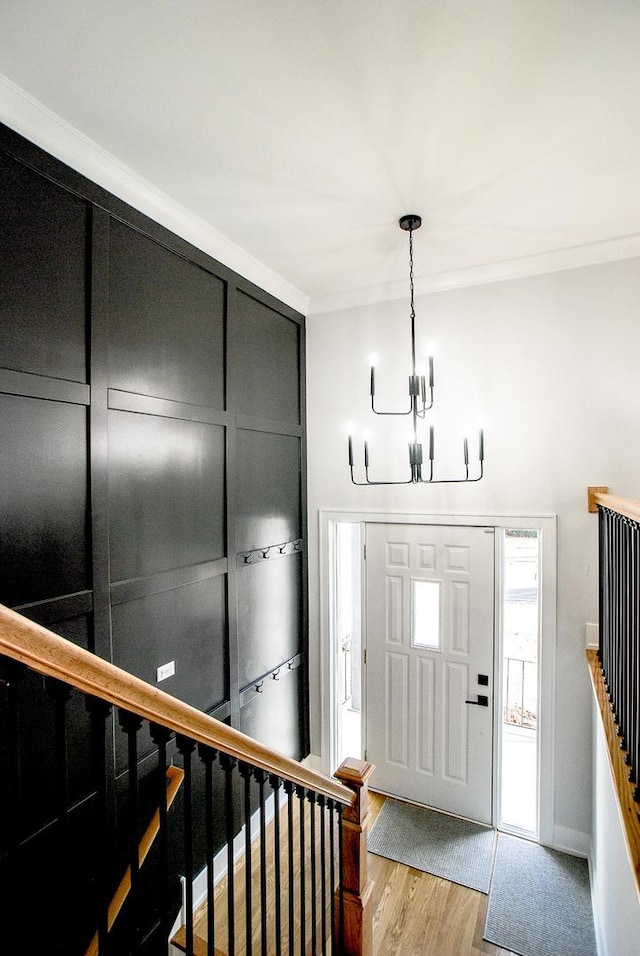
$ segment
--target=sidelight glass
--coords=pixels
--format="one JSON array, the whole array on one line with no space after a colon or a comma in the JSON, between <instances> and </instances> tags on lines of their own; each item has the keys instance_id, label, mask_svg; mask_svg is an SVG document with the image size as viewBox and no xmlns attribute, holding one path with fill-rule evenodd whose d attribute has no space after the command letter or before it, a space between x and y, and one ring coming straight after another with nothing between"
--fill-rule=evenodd
<instances>
[{"instance_id":1,"label":"sidelight glass","mask_svg":"<svg viewBox=\"0 0 640 956\"><path fill-rule=\"evenodd\" d=\"M539 689L538 682L538 656L540 633L540 530L527 528L506 528L502 535L502 620L503 638L502 683L503 690L501 826L517 832L536 835L538 808L537 804L538 776L537 758L538 744L537 733Z\"/></svg>"}]
</instances>

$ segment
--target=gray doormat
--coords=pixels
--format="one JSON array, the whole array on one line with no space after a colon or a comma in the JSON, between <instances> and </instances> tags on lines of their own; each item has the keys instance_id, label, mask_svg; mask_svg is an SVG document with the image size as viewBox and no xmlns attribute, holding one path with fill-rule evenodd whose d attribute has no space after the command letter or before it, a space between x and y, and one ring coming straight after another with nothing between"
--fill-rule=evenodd
<instances>
[{"instance_id":1,"label":"gray doormat","mask_svg":"<svg viewBox=\"0 0 640 956\"><path fill-rule=\"evenodd\" d=\"M586 860L553 850L532 842L500 833L498 838L484 934L485 940L524 956L597 956L590 891L588 867Z\"/></svg>"},{"instance_id":2,"label":"gray doormat","mask_svg":"<svg viewBox=\"0 0 640 956\"><path fill-rule=\"evenodd\" d=\"M493 829L441 813L387 798L375 821L368 839L368 851L487 894L490 883L496 833Z\"/></svg>"}]
</instances>

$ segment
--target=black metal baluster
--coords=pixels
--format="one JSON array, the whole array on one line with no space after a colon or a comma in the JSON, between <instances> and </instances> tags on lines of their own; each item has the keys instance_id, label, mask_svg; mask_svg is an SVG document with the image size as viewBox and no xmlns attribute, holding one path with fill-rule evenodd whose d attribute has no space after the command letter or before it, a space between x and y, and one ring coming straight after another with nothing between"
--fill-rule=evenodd
<instances>
[{"instance_id":1,"label":"black metal baluster","mask_svg":"<svg viewBox=\"0 0 640 956\"><path fill-rule=\"evenodd\" d=\"M200 743L198 749L199 755L204 765L205 771L205 836L206 858L207 910L207 956L215 956L215 907L214 903L215 889L214 857L215 853L214 834L214 805L213 782L213 763L218 752Z\"/></svg>"},{"instance_id":2,"label":"black metal baluster","mask_svg":"<svg viewBox=\"0 0 640 956\"><path fill-rule=\"evenodd\" d=\"M274 797L274 863L275 923L275 954L281 954L282 938L281 888L281 849L280 842L281 838L280 825L280 789L281 781L277 776L272 774L269 778Z\"/></svg>"},{"instance_id":3,"label":"black metal baluster","mask_svg":"<svg viewBox=\"0 0 640 956\"><path fill-rule=\"evenodd\" d=\"M300 950L301 956L305 956L306 946L306 888L305 884L306 870L305 829L305 788L301 786L296 786L296 795L298 799L299 821L299 844L300 866Z\"/></svg>"},{"instance_id":4,"label":"black metal baluster","mask_svg":"<svg viewBox=\"0 0 640 956\"><path fill-rule=\"evenodd\" d=\"M310 859L311 893L311 953L315 956L317 949L317 888L316 865L316 795L314 791L308 790L308 798L310 806Z\"/></svg>"},{"instance_id":5,"label":"black metal baluster","mask_svg":"<svg viewBox=\"0 0 640 956\"><path fill-rule=\"evenodd\" d=\"M327 930L326 867L327 867L326 852L326 798L322 795L318 795L317 800L320 810L321 829L320 832L320 861L321 883L321 907L322 947L322 956L326 956Z\"/></svg>"},{"instance_id":6,"label":"black metal baluster","mask_svg":"<svg viewBox=\"0 0 640 956\"><path fill-rule=\"evenodd\" d=\"M343 872L343 827L342 823L343 807L339 803L337 807L338 827L338 845L339 849L338 853L339 867L339 912L338 914L339 928L338 936L339 940L339 952L342 953L344 948L344 895Z\"/></svg>"},{"instance_id":7,"label":"black metal baluster","mask_svg":"<svg viewBox=\"0 0 640 956\"><path fill-rule=\"evenodd\" d=\"M192 757L196 744L191 738L180 735L176 738L177 749L183 758L184 779L183 784L183 825L185 900L186 917L185 928L187 953L191 953L193 949L194 919L193 894L194 867L193 854L192 786Z\"/></svg>"},{"instance_id":8,"label":"black metal baluster","mask_svg":"<svg viewBox=\"0 0 640 956\"><path fill-rule=\"evenodd\" d=\"M252 767L242 761L239 765L239 772L244 781L244 816L245 838L245 857L244 861L245 883L245 920L246 956L251 956L252 950L252 860L251 833L251 783Z\"/></svg>"},{"instance_id":9,"label":"black metal baluster","mask_svg":"<svg viewBox=\"0 0 640 956\"><path fill-rule=\"evenodd\" d=\"M332 942L332 953L339 953L336 925L335 896L337 885L335 867L336 862L335 845L336 839L335 835L336 803L330 799L328 800L330 835L330 889L331 893L330 904L330 911Z\"/></svg>"},{"instance_id":10,"label":"black metal baluster","mask_svg":"<svg viewBox=\"0 0 640 956\"><path fill-rule=\"evenodd\" d=\"M630 594L628 662L627 668L628 676L628 718L629 722L627 755L630 768L630 780L633 784L637 783L637 769L636 756L638 723L637 704L638 698L636 678L637 628L636 630L638 587L637 547L638 535L638 525L634 521L630 526L630 541L629 590Z\"/></svg>"},{"instance_id":11,"label":"black metal baluster","mask_svg":"<svg viewBox=\"0 0 640 956\"><path fill-rule=\"evenodd\" d=\"M294 785L289 781L285 781L284 788L288 800L287 809L287 823L288 859L288 940L289 944L288 949L289 956L294 956L294 949L295 905L294 862L294 807L293 803Z\"/></svg>"},{"instance_id":12,"label":"black metal baluster","mask_svg":"<svg viewBox=\"0 0 640 956\"><path fill-rule=\"evenodd\" d=\"M254 776L258 783L259 789L259 811L260 833L260 893L261 901L260 905L261 911L261 956L267 956L268 944L268 919L267 880L266 833L265 781L267 777L266 772L261 769L254 769Z\"/></svg>"},{"instance_id":13,"label":"black metal baluster","mask_svg":"<svg viewBox=\"0 0 640 956\"><path fill-rule=\"evenodd\" d=\"M635 676L636 700L640 700L640 592L636 602L636 630L635 653ZM640 805L640 707L636 714L636 738L634 754L635 780L634 800ZM639 559L639 574L640 572L640 557ZM640 819L640 806L638 815Z\"/></svg>"},{"instance_id":14,"label":"black metal baluster","mask_svg":"<svg viewBox=\"0 0 640 956\"><path fill-rule=\"evenodd\" d=\"M111 705L95 697L85 696L85 704L90 717L90 753L92 780L96 795L96 801L94 839L95 850L92 854L94 869L93 879L95 887L92 924L96 927L98 950L104 954L108 949L108 908L110 895L108 858L110 841L108 831L106 737L107 723L112 710Z\"/></svg>"},{"instance_id":15,"label":"black metal baluster","mask_svg":"<svg viewBox=\"0 0 640 956\"><path fill-rule=\"evenodd\" d=\"M225 754L221 754L220 760L225 776L225 823L227 854L227 916L228 928L227 939L229 956L235 953L235 910L234 862L233 843L234 839L233 770L237 763L236 759Z\"/></svg>"},{"instance_id":16,"label":"black metal baluster","mask_svg":"<svg viewBox=\"0 0 640 956\"><path fill-rule=\"evenodd\" d=\"M610 691L616 725L618 722L618 659L619 637L619 622L617 614L612 615L610 624L612 640L611 651L611 682ZM619 557L619 523L617 517L612 527L613 550L612 555L613 608L619 608L620 587L618 567Z\"/></svg>"},{"instance_id":17,"label":"black metal baluster","mask_svg":"<svg viewBox=\"0 0 640 956\"><path fill-rule=\"evenodd\" d=\"M129 809L129 831L127 836L130 883L126 922L130 929L128 937L132 941L131 952L138 952L140 940L139 893L139 857L138 834L139 797L137 754L137 735L142 725L142 718L121 709L119 715L120 726L127 736L128 757L127 762Z\"/></svg>"},{"instance_id":18,"label":"black metal baluster","mask_svg":"<svg viewBox=\"0 0 640 956\"><path fill-rule=\"evenodd\" d=\"M617 581L616 607L617 611L616 616L615 671L615 710L618 728L618 734L620 734L620 725L621 715L620 711L622 670L622 619L621 610L624 600L623 585L622 562L623 543L622 538L622 522L619 516L617 522L616 559Z\"/></svg>"},{"instance_id":19,"label":"black metal baluster","mask_svg":"<svg viewBox=\"0 0 640 956\"><path fill-rule=\"evenodd\" d=\"M640 526L636 521L634 531L634 542L633 587L634 602L633 607L633 634L632 643L633 651L632 674L633 701L640 701ZM634 709L634 719L633 764L634 776L633 780L635 784L634 799L640 804L640 709L637 705Z\"/></svg>"},{"instance_id":20,"label":"black metal baluster","mask_svg":"<svg viewBox=\"0 0 640 956\"><path fill-rule=\"evenodd\" d=\"M606 630L607 638L607 661L606 680L608 693L610 701L613 705L613 653L614 631L612 609L614 605L615 595L614 557L615 553L614 526L613 515L608 514L608 568L607 579L609 583Z\"/></svg>"},{"instance_id":21,"label":"black metal baluster","mask_svg":"<svg viewBox=\"0 0 640 956\"><path fill-rule=\"evenodd\" d=\"M167 796L167 745L171 737L171 732L166 728L157 724L150 724L150 730L151 738L158 748L157 761L157 795L159 827L157 840L160 874L160 899L159 903L161 932L162 939L168 939L171 929L169 891L168 821Z\"/></svg>"},{"instance_id":22,"label":"black metal baluster","mask_svg":"<svg viewBox=\"0 0 640 956\"><path fill-rule=\"evenodd\" d=\"M621 745L627 753L626 758L627 763L630 763L630 757L628 753L629 739L629 677L628 666L630 658L630 535L631 531L629 521L623 518L622 527L623 544L622 567L622 588L623 592L621 605L622 621L621 676L621 697L620 701L621 723Z\"/></svg>"},{"instance_id":23,"label":"black metal baluster","mask_svg":"<svg viewBox=\"0 0 640 956\"><path fill-rule=\"evenodd\" d=\"M609 555L610 551L609 538L609 523L608 512L600 506L599 510L600 528L599 556L600 594L599 623L599 652L600 662L606 684L608 671L608 615L609 593Z\"/></svg>"},{"instance_id":24,"label":"black metal baluster","mask_svg":"<svg viewBox=\"0 0 640 956\"><path fill-rule=\"evenodd\" d=\"M58 848L59 879L54 882L51 888L52 897L57 901L50 913L50 919L55 914L57 926L52 928L53 952L63 952L65 925L66 889L70 882L71 876L68 853L69 839L68 745L67 732L67 704L71 695L71 688L55 679L45 678L45 687L53 702L54 710L55 789L56 840Z\"/></svg>"},{"instance_id":25,"label":"black metal baluster","mask_svg":"<svg viewBox=\"0 0 640 956\"><path fill-rule=\"evenodd\" d=\"M615 715L615 643L616 639L614 610L617 597L617 586L615 562L617 554L616 543L616 528L615 515L610 515L610 542L609 563L610 599L608 621L608 649L609 655L607 679L607 683L610 701Z\"/></svg>"}]
</instances>

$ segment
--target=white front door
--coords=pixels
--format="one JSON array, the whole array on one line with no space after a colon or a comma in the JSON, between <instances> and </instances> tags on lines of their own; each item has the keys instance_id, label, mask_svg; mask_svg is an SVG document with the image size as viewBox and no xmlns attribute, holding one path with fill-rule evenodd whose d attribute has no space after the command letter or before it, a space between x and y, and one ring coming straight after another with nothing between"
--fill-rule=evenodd
<instances>
[{"instance_id":1,"label":"white front door","mask_svg":"<svg viewBox=\"0 0 640 956\"><path fill-rule=\"evenodd\" d=\"M493 528L370 523L366 527L366 754L376 768L370 782L373 789L487 824L492 825L494 630L494 537Z\"/></svg>"}]
</instances>

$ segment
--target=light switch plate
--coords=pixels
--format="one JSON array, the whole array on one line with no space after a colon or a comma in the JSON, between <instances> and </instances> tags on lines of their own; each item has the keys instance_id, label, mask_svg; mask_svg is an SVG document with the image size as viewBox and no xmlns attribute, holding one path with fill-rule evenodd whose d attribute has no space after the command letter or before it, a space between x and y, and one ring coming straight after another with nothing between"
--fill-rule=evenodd
<instances>
[{"instance_id":1,"label":"light switch plate","mask_svg":"<svg viewBox=\"0 0 640 956\"><path fill-rule=\"evenodd\" d=\"M585 630L586 644L587 648L597 648L599 645L599 628L598 624L590 623L585 624Z\"/></svg>"},{"instance_id":2,"label":"light switch plate","mask_svg":"<svg viewBox=\"0 0 640 956\"><path fill-rule=\"evenodd\" d=\"M160 682L174 675L175 673L175 661L171 661L157 668L157 674L156 681Z\"/></svg>"}]
</instances>

